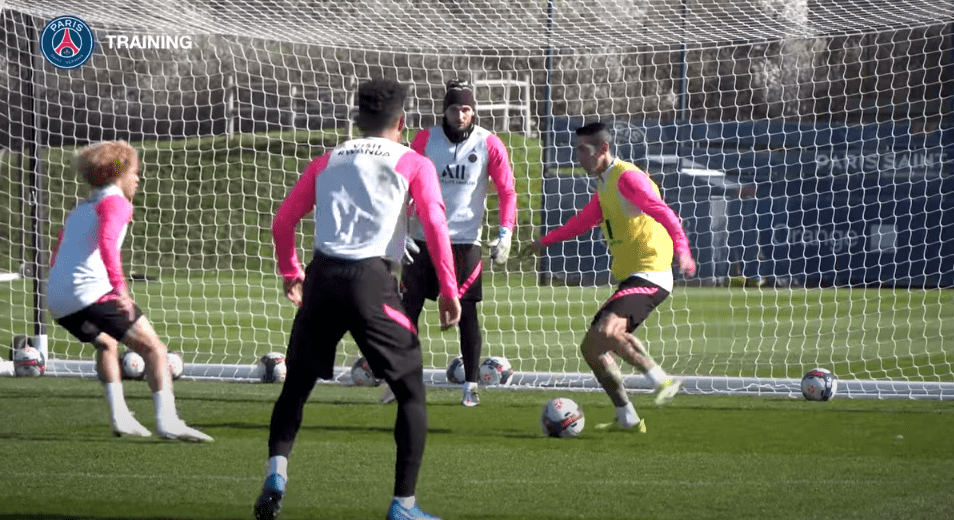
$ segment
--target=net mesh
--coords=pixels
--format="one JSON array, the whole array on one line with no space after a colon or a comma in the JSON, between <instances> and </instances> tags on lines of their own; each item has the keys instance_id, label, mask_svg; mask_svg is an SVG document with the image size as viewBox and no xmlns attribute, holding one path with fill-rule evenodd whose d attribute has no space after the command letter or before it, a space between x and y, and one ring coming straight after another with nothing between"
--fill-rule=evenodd
<instances>
[{"instance_id":1,"label":"net mesh","mask_svg":"<svg viewBox=\"0 0 954 520\"><path fill-rule=\"evenodd\" d=\"M1 4L6 51L0 54L0 269L4 274L0 329L7 336L36 334L34 273L40 276L65 214L87 190L69 170L73 151L100 138L133 141L144 162L144 175L123 257L135 298L171 350L180 351L194 374L231 377L269 351L283 351L294 310L283 299L273 259L270 226L276 208L309 160L354 135L350 119L357 82L381 75L410 84L409 131L439 123L444 82L455 77L471 78L477 89L479 123L501 135L515 171L519 208L514 250L558 225L589 201L594 186L573 163L572 129L595 119L611 123L618 155L647 169L682 220L701 268L697 280L681 285L636 333L666 371L692 377L698 391L794 391L791 383L815 365L830 368L858 394L919 396L954 382L949 321L944 318L954 280L952 110L954 2L946 1L595 1L578 2L468 1L77 1L65 13L60 2L7 0ZM598 231L550 248L539 261L485 262L484 355L506 356L520 375L517 385L590 384L577 348L593 314L612 291L608 256ZM49 19L69 14L83 19L98 37L95 51L85 66L58 70L40 54L39 37ZM433 304L421 319L426 366L438 375L458 352L456 334L438 332ZM48 328L51 359L88 363L94 353L40 316ZM495 193L489 197L485 238L495 236L499 218ZM343 370L360 354L347 339L337 358ZM307 261L311 223L300 224L299 253ZM645 384L631 369L627 381L634 388Z\"/></svg>"}]
</instances>

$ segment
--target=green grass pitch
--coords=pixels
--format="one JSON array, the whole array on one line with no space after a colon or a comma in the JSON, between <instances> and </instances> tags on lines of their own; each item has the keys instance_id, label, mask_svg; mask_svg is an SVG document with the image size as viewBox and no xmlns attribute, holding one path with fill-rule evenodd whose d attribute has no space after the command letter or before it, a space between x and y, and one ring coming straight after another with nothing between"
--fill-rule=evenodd
<instances>
[{"instance_id":1,"label":"green grass pitch","mask_svg":"<svg viewBox=\"0 0 954 520\"><path fill-rule=\"evenodd\" d=\"M954 365L949 338L954 337L954 321L943 318L954 303L954 290L857 289L769 289L677 286L672 296L636 332L662 367L675 374L799 378L807 369L822 366L847 379L897 379L917 381L954 381ZM183 351L185 363L250 364L269 351L284 350L295 309L281 294L279 276L245 271L159 275L155 281L131 283L133 296L171 350ZM612 292L612 287L536 286L533 274L489 271L484 282L484 300L481 305L485 355L507 356L517 371L588 372L577 351L593 314ZM0 331L32 332L32 284L21 280L0 285L0 317ZM439 332L435 304L429 302L420 321L426 367L444 368L459 350L456 331ZM50 353L65 359L92 359L92 348L80 345L59 327L50 326ZM359 356L352 342L346 341L336 362L347 367Z\"/></svg>"},{"instance_id":2,"label":"green grass pitch","mask_svg":"<svg viewBox=\"0 0 954 520\"><path fill-rule=\"evenodd\" d=\"M603 393L569 393L586 411L587 426L577 439L549 439L540 433L539 416L545 400L567 392L485 390L481 406L472 409L459 406L459 391L431 388L428 393L429 437L417 494L425 509L446 519L831 519L950 519L954 513L954 456L954 405L947 402L895 400L838 400L822 403L787 398L680 396L667 408L653 408L649 394L634 395L636 405L648 425L648 434L600 430L593 425L611 420L614 411ZM101 385L94 380L61 378L4 378L0 380L0 456L4 462L0 519L249 519L264 476L268 420L279 385L179 381L175 386L181 416L216 438L209 445L110 437ZM382 519L392 492L394 453L392 430L395 408L376 403L380 390L319 384L306 406L304 423L290 461L290 479L281 519ZM125 382L128 402L147 427L153 428L151 399L144 382Z\"/></svg>"},{"instance_id":3,"label":"green grass pitch","mask_svg":"<svg viewBox=\"0 0 954 520\"><path fill-rule=\"evenodd\" d=\"M954 403L933 401L840 399L824 403L777 397L680 395L670 407L657 409L645 393L633 397L650 430L644 435L593 428L615 415L605 394L550 390L485 390L479 408L460 407L458 390L429 390L429 438L417 494L424 509L446 519L754 519L933 519L954 517ZM101 385L92 379L48 378L0 378L1 519L248 519L264 477L268 422L279 385L179 381L175 389L182 418L216 438L211 445L110 437ZM838 374L951 381L951 364L944 340L954 336L952 320L942 319L952 301L952 291L679 288L642 333L661 364L675 373L797 377L807 366L826 360ZM394 485L393 406L377 405L380 390L320 384L306 407L303 427L291 459L289 491L281 519L381 519ZM187 362L252 362L257 350L282 350L294 309L282 299L277 276L250 273L163 276L155 282L133 284L133 294L170 347L191 353ZM494 275L486 282L484 304L485 354L509 356L518 370L580 370L577 344L593 311L610 288L537 287L522 277ZM587 427L577 439L548 439L540 432L539 415L546 400L561 395L577 400L587 413ZM0 305L0 330L19 330L30 316L27 281L5 284ZM443 366L457 346L454 333L423 327L428 365ZM144 382L125 382L128 403L148 428L153 427L151 398ZM52 326L50 349L57 355L92 359L91 354Z\"/></svg>"}]
</instances>

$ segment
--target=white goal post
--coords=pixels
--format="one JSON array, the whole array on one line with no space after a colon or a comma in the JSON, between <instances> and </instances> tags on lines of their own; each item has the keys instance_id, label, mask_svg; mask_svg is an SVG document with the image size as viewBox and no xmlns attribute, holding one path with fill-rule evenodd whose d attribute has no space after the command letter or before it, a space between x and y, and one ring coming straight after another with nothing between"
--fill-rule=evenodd
<instances>
[{"instance_id":1,"label":"white goal post","mask_svg":"<svg viewBox=\"0 0 954 520\"><path fill-rule=\"evenodd\" d=\"M25 335L48 352L47 375L93 377L93 351L54 325L43 309L47 262L66 213L86 191L70 169L75 149L102 138L133 142L145 165L123 258L134 297L168 346L186 361L185 378L246 379L259 356L284 349L294 312L281 293L270 238L271 218L307 161L349 137L356 83L381 75L410 85L409 139L417 129L439 123L444 82L461 76L475 84L479 124L499 134L511 153L519 204L514 252L567 219L589 199L593 186L574 164L572 130L595 119L612 125L618 156L644 167L680 216L699 264L699 276L682 284L637 332L664 370L687 377L687 392L799 395L799 377L818 365L838 375L841 396L954 399L954 178L954 0L551 0L532 2L509 0L123 0L0 0L0 31L6 44L0 54L0 273L17 273L0 281L0 359L10 359L12 338ZM516 371L513 388L597 389L577 350L593 314L613 290L606 251L597 231L549 248L536 262L513 258L503 268L485 260L484 301L480 306L485 355L506 356ZM454 332L439 333L433 304L421 316L427 381L445 385L444 369L459 349ZM63 15L80 21L95 38L88 62L60 69L45 43L63 43L63 26L46 28ZM340 350L336 380L346 382L358 349L347 339ZM485 232L496 232L498 215L496 194L490 194ZM645 378L624 367L630 390L649 391ZM310 223L302 221L299 248L307 247Z\"/></svg>"}]
</instances>

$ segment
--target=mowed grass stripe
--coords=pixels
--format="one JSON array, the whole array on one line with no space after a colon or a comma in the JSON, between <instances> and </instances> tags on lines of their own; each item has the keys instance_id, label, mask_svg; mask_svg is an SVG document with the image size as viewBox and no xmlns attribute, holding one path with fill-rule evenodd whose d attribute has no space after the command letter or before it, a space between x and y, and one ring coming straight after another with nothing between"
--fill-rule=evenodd
<instances>
[{"instance_id":1,"label":"mowed grass stripe","mask_svg":"<svg viewBox=\"0 0 954 520\"><path fill-rule=\"evenodd\" d=\"M815 365L827 366L842 378L954 381L954 363L948 343L954 335L954 321L941 319L954 301L954 291L889 289L794 289L699 287L678 287L671 298L660 307L635 334L646 342L659 362L676 373L721 376L797 377ZM156 281L131 284L135 297L170 348L185 353L185 362L251 364L265 352L284 350L295 310L282 296L278 277L265 273L224 271L189 275L160 275ZM577 349L591 318L613 288L535 286L532 277L488 271L482 308L482 326L485 333L485 354L507 356L517 371L584 370ZM427 366L442 369L459 350L456 331L439 332L434 304L426 305L420 325ZM28 281L22 280L0 285L7 298L0 300L0 330L28 332L30 315ZM57 327L50 326L50 350L60 357L93 359L92 348L80 345ZM360 355L347 335L336 362L346 367Z\"/></svg>"},{"instance_id":2,"label":"mowed grass stripe","mask_svg":"<svg viewBox=\"0 0 954 520\"><path fill-rule=\"evenodd\" d=\"M954 485L954 444L948 441L954 422L954 402L837 400L820 404L796 399L712 396L679 396L669 408L653 408L649 394L632 396L649 427L648 434L593 429L594 424L612 419L614 410L602 392L484 390L481 407L470 409L459 406L459 390L429 388L429 438L417 494L427 509L447 519L616 519L621 518L686 519L943 518L954 509L949 491ZM0 518L77 518L248 519L264 475L269 416L280 386L180 381L175 385L181 415L216 438L209 446L150 439L111 438L100 384L91 380L42 378L38 379L0 379L0 456L14 463L2 474L8 494L0 504ZM380 389L317 385L306 407L303 425L292 456L283 520L381 518L391 494L394 458L393 433L395 407L376 404ZM575 439L548 439L540 433L539 414L545 400L566 394L581 404L587 415L587 429ZM128 400L146 427L152 427L150 393L143 382L125 382Z\"/></svg>"}]
</instances>

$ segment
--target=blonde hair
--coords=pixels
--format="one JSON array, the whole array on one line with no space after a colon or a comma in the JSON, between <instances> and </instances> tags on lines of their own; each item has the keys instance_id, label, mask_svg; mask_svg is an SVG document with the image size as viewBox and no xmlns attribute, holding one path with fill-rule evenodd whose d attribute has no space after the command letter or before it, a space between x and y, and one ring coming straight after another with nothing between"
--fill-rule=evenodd
<instances>
[{"instance_id":1,"label":"blonde hair","mask_svg":"<svg viewBox=\"0 0 954 520\"><path fill-rule=\"evenodd\" d=\"M89 184L95 187L101 187L113 182L131 167L137 159L137 151L125 141L104 141L87 146L76 153L75 160L75 167L77 172L82 175Z\"/></svg>"}]
</instances>

